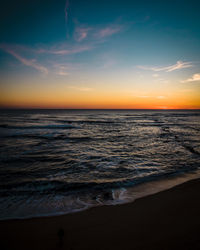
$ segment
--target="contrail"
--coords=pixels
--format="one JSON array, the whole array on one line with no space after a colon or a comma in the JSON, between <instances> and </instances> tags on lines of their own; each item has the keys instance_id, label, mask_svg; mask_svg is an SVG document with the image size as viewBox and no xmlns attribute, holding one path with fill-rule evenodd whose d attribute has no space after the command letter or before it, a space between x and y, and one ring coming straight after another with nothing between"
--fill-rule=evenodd
<instances>
[{"instance_id":1,"label":"contrail","mask_svg":"<svg viewBox=\"0 0 200 250\"><path fill-rule=\"evenodd\" d=\"M69 10L69 0L66 0L64 12L65 14L65 18L66 32L66 37L69 38L69 33L67 25L68 24Z\"/></svg>"},{"instance_id":2,"label":"contrail","mask_svg":"<svg viewBox=\"0 0 200 250\"><path fill-rule=\"evenodd\" d=\"M65 12L65 19L67 25L68 18L68 14L69 4L69 0L66 0L64 12Z\"/></svg>"}]
</instances>

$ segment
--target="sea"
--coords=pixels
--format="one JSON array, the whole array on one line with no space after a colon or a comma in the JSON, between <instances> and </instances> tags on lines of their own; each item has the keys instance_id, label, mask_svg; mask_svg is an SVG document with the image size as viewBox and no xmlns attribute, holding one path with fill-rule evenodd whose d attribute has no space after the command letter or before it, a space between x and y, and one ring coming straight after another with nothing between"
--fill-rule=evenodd
<instances>
[{"instance_id":1,"label":"sea","mask_svg":"<svg viewBox=\"0 0 200 250\"><path fill-rule=\"evenodd\" d=\"M27 218L43 216L50 216L78 212L92 207L106 205L115 205L134 201L137 198L166 189L190 179L199 178L200 162L200 110L38 110L0 110L0 220Z\"/></svg>"}]
</instances>

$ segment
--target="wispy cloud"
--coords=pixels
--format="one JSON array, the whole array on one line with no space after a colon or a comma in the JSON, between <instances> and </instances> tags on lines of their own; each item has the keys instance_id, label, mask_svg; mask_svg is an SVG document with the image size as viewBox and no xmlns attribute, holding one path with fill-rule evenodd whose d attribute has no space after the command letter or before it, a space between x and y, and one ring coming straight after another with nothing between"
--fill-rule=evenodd
<instances>
[{"instance_id":1,"label":"wispy cloud","mask_svg":"<svg viewBox=\"0 0 200 250\"><path fill-rule=\"evenodd\" d=\"M159 77L159 76L160 75L156 74L151 75L156 78Z\"/></svg>"},{"instance_id":2,"label":"wispy cloud","mask_svg":"<svg viewBox=\"0 0 200 250\"><path fill-rule=\"evenodd\" d=\"M158 96L144 95L137 95L134 97L141 98L151 98L162 99L166 99L166 96Z\"/></svg>"},{"instance_id":3,"label":"wispy cloud","mask_svg":"<svg viewBox=\"0 0 200 250\"><path fill-rule=\"evenodd\" d=\"M93 30L92 29L91 27L82 27L78 26L80 27L76 27L74 34L74 39L79 42L80 42L87 38L88 36L89 31Z\"/></svg>"},{"instance_id":4,"label":"wispy cloud","mask_svg":"<svg viewBox=\"0 0 200 250\"><path fill-rule=\"evenodd\" d=\"M70 71L66 70L63 68L55 69L53 61L58 62L58 61L63 62L64 59L69 61L71 57L67 58L67 54L72 56L81 53L93 50L101 43L105 42L107 37L109 37L123 30L126 25L116 24L110 24L106 26L102 27L92 27L86 25L80 24L76 22L77 27L75 28L74 37L75 41L71 40L64 42L57 43L53 45L49 46L43 44L39 46L38 45L31 47L26 46L22 45L12 44L0 44L0 48L4 50L26 66L32 67L45 74L48 74L48 70L45 66L48 65L48 68L50 67L54 69L54 73L64 76L69 75ZM67 22L69 11L69 1L67 0L65 7L65 18ZM115 64L115 62L109 59L108 61L104 63L104 68L108 68ZM43 62L41 65L39 61ZM87 38L87 44L85 41ZM46 64L44 67L42 64ZM35 59L28 59L33 58Z\"/></svg>"},{"instance_id":5,"label":"wispy cloud","mask_svg":"<svg viewBox=\"0 0 200 250\"><path fill-rule=\"evenodd\" d=\"M97 30L95 34L94 35L95 37L100 39L111 36L115 34L120 32L122 29L122 25L110 25L110 26L102 28L102 29Z\"/></svg>"},{"instance_id":6,"label":"wispy cloud","mask_svg":"<svg viewBox=\"0 0 200 250\"><path fill-rule=\"evenodd\" d=\"M157 82L164 83L162 84L167 83L170 81L162 78L156 78L155 81Z\"/></svg>"},{"instance_id":7,"label":"wispy cloud","mask_svg":"<svg viewBox=\"0 0 200 250\"><path fill-rule=\"evenodd\" d=\"M184 83L198 81L200 81L200 73L197 73L192 76L192 77L182 81L180 82Z\"/></svg>"},{"instance_id":8,"label":"wispy cloud","mask_svg":"<svg viewBox=\"0 0 200 250\"><path fill-rule=\"evenodd\" d=\"M160 99L165 99L167 97L163 96L158 96L155 98Z\"/></svg>"},{"instance_id":9,"label":"wispy cloud","mask_svg":"<svg viewBox=\"0 0 200 250\"><path fill-rule=\"evenodd\" d=\"M157 72L162 71L169 72L182 69L187 68L189 68L193 66L191 62L187 62L177 61L177 63L173 65L162 67L156 67L142 66L138 66L138 68L145 70L149 70Z\"/></svg>"},{"instance_id":10,"label":"wispy cloud","mask_svg":"<svg viewBox=\"0 0 200 250\"><path fill-rule=\"evenodd\" d=\"M75 45L60 43L62 44L56 44L50 47L44 46L39 47L41 48L35 47L33 48L21 45L11 44L0 44L0 49L4 50L7 53L11 55L24 65L32 67L45 74L48 74L49 72L48 68L51 68L51 72L61 76L65 76L70 75L71 71L75 71L79 68L80 70L80 65L75 63L70 63L68 59L68 63L63 63L63 60L67 61L65 55L71 55L80 53L91 50L94 47L91 45ZM47 53L48 57L43 55ZM39 63L40 60L44 63ZM29 59L33 57L35 59Z\"/></svg>"},{"instance_id":11,"label":"wispy cloud","mask_svg":"<svg viewBox=\"0 0 200 250\"><path fill-rule=\"evenodd\" d=\"M40 64L34 59L28 59L24 57L23 57L13 50L7 47L0 45L0 48L4 50L6 52L14 57L23 64L27 66L31 67L39 71L44 74L48 74L48 69Z\"/></svg>"},{"instance_id":12,"label":"wispy cloud","mask_svg":"<svg viewBox=\"0 0 200 250\"><path fill-rule=\"evenodd\" d=\"M81 53L85 51L88 51L94 48L94 45L87 44L87 45L74 44L66 43L58 43L52 46L48 46L42 45L39 47L38 46L33 48L21 45L11 44L5 44L1 45L0 43L0 48L4 49L4 50L8 48L9 49L15 51L20 51L20 53L24 53L32 55L46 54L59 55L69 55Z\"/></svg>"},{"instance_id":13,"label":"wispy cloud","mask_svg":"<svg viewBox=\"0 0 200 250\"><path fill-rule=\"evenodd\" d=\"M68 88L79 91L84 92L89 92L93 90L92 88L84 87L78 87L72 86L68 86Z\"/></svg>"},{"instance_id":14,"label":"wispy cloud","mask_svg":"<svg viewBox=\"0 0 200 250\"><path fill-rule=\"evenodd\" d=\"M74 19L75 24L74 37L75 41L80 42L88 38L89 32L90 34L89 38L93 40L97 39L101 39L100 40L113 35L117 33L121 32L124 27L125 26L118 23L110 24L104 27L94 27L79 23L78 20ZM69 15L69 0L66 0L64 12L65 12L65 18L66 26L68 21Z\"/></svg>"},{"instance_id":15,"label":"wispy cloud","mask_svg":"<svg viewBox=\"0 0 200 250\"><path fill-rule=\"evenodd\" d=\"M58 55L67 55L80 53L82 52L91 50L94 47L90 45L83 45L81 46L73 46L65 48L60 47L56 48L44 49L39 49L35 52L40 53L44 53Z\"/></svg>"},{"instance_id":16,"label":"wispy cloud","mask_svg":"<svg viewBox=\"0 0 200 250\"><path fill-rule=\"evenodd\" d=\"M153 93L136 91L133 96L137 98L152 99L161 99L159 100L165 99L168 97L164 95L160 95L156 96L151 94Z\"/></svg>"},{"instance_id":17,"label":"wispy cloud","mask_svg":"<svg viewBox=\"0 0 200 250\"><path fill-rule=\"evenodd\" d=\"M135 97L142 98L150 98L150 96L146 95L140 95Z\"/></svg>"},{"instance_id":18,"label":"wispy cloud","mask_svg":"<svg viewBox=\"0 0 200 250\"><path fill-rule=\"evenodd\" d=\"M77 26L75 29L74 33L74 37L75 41L80 42L84 41L85 39L89 39L90 41L94 43L97 42L104 42L105 40L105 38L111 37L111 36L120 32L124 29L124 26L120 24L112 24L102 27L96 27L88 26L83 24L79 24L77 20L75 22Z\"/></svg>"},{"instance_id":19,"label":"wispy cloud","mask_svg":"<svg viewBox=\"0 0 200 250\"><path fill-rule=\"evenodd\" d=\"M182 89L178 91L181 92L186 93L194 91L193 89Z\"/></svg>"},{"instance_id":20,"label":"wispy cloud","mask_svg":"<svg viewBox=\"0 0 200 250\"><path fill-rule=\"evenodd\" d=\"M75 71L80 68L80 65L79 64L75 64L67 63L61 64L53 62L52 61L53 67L53 72L54 72L58 75L62 76L66 76L70 75L73 71Z\"/></svg>"},{"instance_id":21,"label":"wispy cloud","mask_svg":"<svg viewBox=\"0 0 200 250\"><path fill-rule=\"evenodd\" d=\"M62 76L68 76L70 73L66 71L64 70L66 69L61 69L57 71L56 70L56 74Z\"/></svg>"}]
</instances>

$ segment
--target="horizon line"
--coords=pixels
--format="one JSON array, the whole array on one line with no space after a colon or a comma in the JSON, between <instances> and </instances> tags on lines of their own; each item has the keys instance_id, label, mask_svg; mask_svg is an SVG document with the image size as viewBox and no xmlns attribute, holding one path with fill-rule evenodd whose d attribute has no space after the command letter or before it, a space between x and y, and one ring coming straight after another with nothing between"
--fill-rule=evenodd
<instances>
[{"instance_id":1,"label":"horizon line","mask_svg":"<svg viewBox=\"0 0 200 250\"><path fill-rule=\"evenodd\" d=\"M164 109L164 108L146 108L35 108L27 107L29 108L23 107L0 107L0 110L164 110L162 111L167 110L200 110L200 108L168 108Z\"/></svg>"}]
</instances>

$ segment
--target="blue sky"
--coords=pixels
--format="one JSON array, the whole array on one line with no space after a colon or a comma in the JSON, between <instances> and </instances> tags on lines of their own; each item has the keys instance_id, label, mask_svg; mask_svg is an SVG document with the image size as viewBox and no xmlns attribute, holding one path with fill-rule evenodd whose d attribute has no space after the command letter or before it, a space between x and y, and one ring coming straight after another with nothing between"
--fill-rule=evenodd
<instances>
[{"instance_id":1,"label":"blue sky","mask_svg":"<svg viewBox=\"0 0 200 250\"><path fill-rule=\"evenodd\" d=\"M93 0L87 1L74 0L64 1L48 0L40 1L36 0L32 1L2 1L1 16L0 60L1 90L7 97L16 95L14 104L24 98L18 94L22 88L24 95L29 94L32 90L35 94L41 91L41 85L48 90L56 86L60 92L66 91L66 99L69 93L77 97L75 92L90 92L87 98L101 91L104 99L104 91L117 98L119 94L115 91L131 93L133 97L144 96L141 100L137 102L142 102L145 96L145 104L148 97L153 98L153 91L160 89L160 94L156 92L155 96L164 96L161 92L169 92L169 96L162 99L171 98L173 102L174 94L179 90L183 92L195 92L193 105L190 96L188 105L198 106L198 98L200 75L200 23L199 19L200 1L186 1L160 1L147 0L133 1L125 0L121 1L107 0L97 1ZM12 98L10 97L0 103L5 106L12 102ZM86 97L81 104L85 108ZM29 104L24 99L23 105ZM64 107L72 106L63 103ZM79 93L77 98L81 98L81 93ZM134 99L133 106L137 104Z\"/></svg>"}]
</instances>

